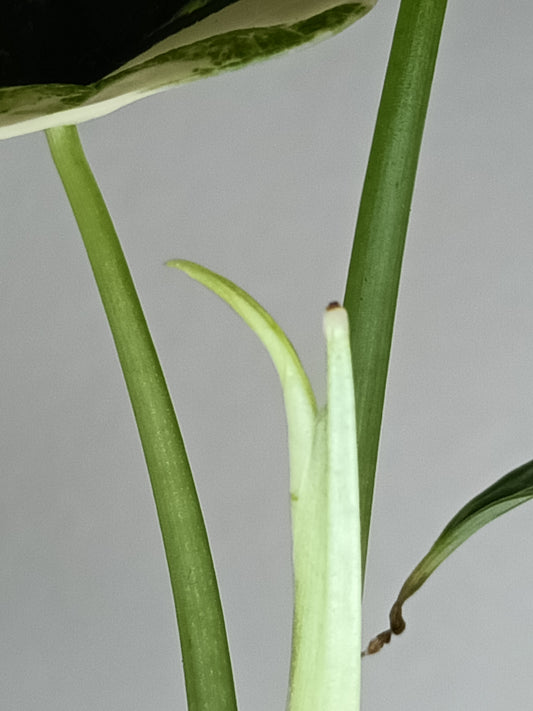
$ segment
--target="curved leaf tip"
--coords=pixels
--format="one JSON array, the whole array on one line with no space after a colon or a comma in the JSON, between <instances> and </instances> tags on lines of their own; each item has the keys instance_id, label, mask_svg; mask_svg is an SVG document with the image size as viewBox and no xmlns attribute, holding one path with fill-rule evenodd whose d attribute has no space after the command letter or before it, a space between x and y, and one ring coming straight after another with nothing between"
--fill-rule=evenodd
<instances>
[{"instance_id":1,"label":"curved leaf tip","mask_svg":"<svg viewBox=\"0 0 533 711\"><path fill-rule=\"evenodd\" d=\"M401 634L406 626L403 616L403 605L424 583L435 570L454 550L486 524L523 503L533 498L533 460L509 472L468 502L449 522L426 555L414 569L403 585L389 615L390 628L373 638L362 655L376 654L385 644L390 642L392 634Z\"/></svg>"},{"instance_id":2,"label":"curved leaf tip","mask_svg":"<svg viewBox=\"0 0 533 711\"><path fill-rule=\"evenodd\" d=\"M293 497L298 495L304 464L308 459L314 433L317 407L313 390L294 347L284 332L268 312L250 295L228 279L202 266L190 261L177 259L166 262L168 266L175 267L205 286L227 303L256 334L266 349L278 374L282 387L286 410L289 440L291 480L291 493Z\"/></svg>"}]
</instances>

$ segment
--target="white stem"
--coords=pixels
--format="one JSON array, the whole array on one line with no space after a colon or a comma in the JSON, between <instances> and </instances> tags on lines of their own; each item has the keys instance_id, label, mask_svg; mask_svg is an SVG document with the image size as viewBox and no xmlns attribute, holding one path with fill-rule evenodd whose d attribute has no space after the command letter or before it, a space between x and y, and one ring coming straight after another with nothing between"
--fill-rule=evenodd
<instances>
[{"instance_id":1,"label":"white stem","mask_svg":"<svg viewBox=\"0 0 533 711\"><path fill-rule=\"evenodd\" d=\"M294 567L295 571L295 621L289 705L290 711L358 711L360 691L361 609L361 564L358 473L354 392L347 315L345 310L336 304L327 309L324 320L328 360L328 407L317 418L311 461L302 481L299 498L293 502Z\"/></svg>"}]
</instances>

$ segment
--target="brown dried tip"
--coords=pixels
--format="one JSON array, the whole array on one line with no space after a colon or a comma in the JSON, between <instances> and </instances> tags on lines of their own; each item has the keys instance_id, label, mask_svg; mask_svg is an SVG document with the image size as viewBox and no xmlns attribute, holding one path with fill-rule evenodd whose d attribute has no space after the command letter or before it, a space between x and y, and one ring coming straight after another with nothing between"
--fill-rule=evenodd
<instances>
[{"instance_id":1,"label":"brown dried tip","mask_svg":"<svg viewBox=\"0 0 533 711\"><path fill-rule=\"evenodd\" d=\"M361 657L374 654L380 651L384 645L390 642L392 634L399 635L405 630L406 624L402 615L402 603L398 599L394 604L389 615L391 628L379 634L371 640L366 649L362 652Z\"/></svg>"},{"instance_id":2,"label":"brown dried tip","mask_svg":"<svg viewBox=\"0 0 533 711\"><path fill-rule=\"evenodd\" d=\"M327 312L328 311L334 310L338 308L342 308L340 303L337 301L331 301L326 308Z\"/></svg>"},{"instance_id":3,"label":"brown dried tip","mask_svg":"<svg viewBox=\"0 0 533 711\"><path fill-rule=\"evenodd\" d=\"M380 633L370 641L366 649L361 654L362 657L375 654L381 650L385 644L387 644L390 642L392 633L390 629Z\"/></svg>"}]
</instances>

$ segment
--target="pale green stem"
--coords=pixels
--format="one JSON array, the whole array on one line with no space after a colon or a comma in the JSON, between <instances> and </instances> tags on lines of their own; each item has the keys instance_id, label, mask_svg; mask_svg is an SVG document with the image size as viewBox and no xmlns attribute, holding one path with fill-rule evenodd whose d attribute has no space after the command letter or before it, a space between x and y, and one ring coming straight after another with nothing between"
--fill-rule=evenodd
<instances>
[{"instance_id":1,"label":"pale green stem","mask_svg":"<svg viewBox=\"0 0 533 711\"><path fill-rule=\"evenodd\" d=\"M189 711L235 711L236 705L230 660L220 599L203 518L186 453L172 404L158 359L124 255L101 193L84 155L76 126L47 129L46 135L54 161L62 181L83 239L115 343L136 420L153 490L171 581L180 635Z\"/></svg>"}]
</instances>

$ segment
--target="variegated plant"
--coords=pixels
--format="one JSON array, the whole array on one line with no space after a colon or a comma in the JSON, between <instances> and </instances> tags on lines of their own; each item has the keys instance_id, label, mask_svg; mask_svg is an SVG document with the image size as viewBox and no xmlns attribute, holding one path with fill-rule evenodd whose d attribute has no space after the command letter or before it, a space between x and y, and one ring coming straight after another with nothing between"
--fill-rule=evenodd
<instances>
[{"instance_id":1,"label":"variegated plant","mask_svg":"<svg viewBox=\"0 0 533 711\"><path fill-rule=\"evenodd\" d=\"M85 156L74 124L95 118L168 87L246 65L338 32L369 11L376 1L344 2L337 0L174 0L159 3L99 2L72 8L72 3L9 0L0 33L0 139L43 129L81 233L112 332L135 415L153 489L169 570L179 627L189 711L235 711L237 706L224 622L206 531L187 457L167 387L118 237ZM324 323L328 355L328 403L320 410L293 346L267 312L234 284L205 268L180 259L170 263L215 291L251 326L269 351L283 386L289 432L295 599L291 677L288 705L289 711L355 711L359 708L361 596L365 570L379 434L402 255L421 139L447 0L402 0L363 190L343 308L335 303L326 312ZM404 584L390 614L391 627L372 640L365 653L374 653L404 628L402 605L454 549L487 522L533 497L533 466L531 461L496 482L458 512Z\"/></svg>"},{"instance_id":2,"label":"variegated plant","mask_svg":"<svg viewBox=\"0 0 533 711\"><path fill-rule=\"evenodd\" d=\"M241 67L337 33L361 17L372 8L376 0L349 2L333 0L168 0L162 3L116 2L94 2L72 10L72 3L65 3L56 16L46 21L53 5L16 0L13 25L9 30L10 46L0 53L0 139L67 124L75 124L104 115L139 99L180 84ZM6 29L10 17L1 15Z\"/></svg>"},{"instance_id":3,"label":"variegated plant","mask_svg":"<svg viewBox=\"0 0 533 711\"><path fill-rule=\"evenodd\" d=\"M87 67L79 74L62 64L57 79L41 66L38 82L30 76L0 90L0 138L44 128L54 160L76 217L114 338L138 426L153 489L171 579L180 634L189 709L235 710L236 700L222 610L204 524L184 446L166 385L120 244L104 202L80 144L75 123L102 115L140 98L178 84L239 67L336 33L366 13L376 0L348 3L329 0L262 1L258 0L212 1L192 0L175 6L170 16L146 33L159 39L152 47L138 46L118 67L103 61L104 76L91 75L87 84ZM359 703L361 575L354 391L352 382L347 318L344 309L333 309L325 318L333 395L329 418L317 414L312 393L300 365L296 388L288 371L280 373L286 397L290 427L296 600L289 705L292 711L305 711L317 703L321 711L347 711ZM275 351L285 363L298 361L277 327L260 333L274 334ZM352 491L351 504L341 517L332 514L347 502L346 490ZM327 495L326 482L331 482L337 503ZM326 515L328 497L334 510ZM337 470L336 477L327 477L329 469ZM255 304L254 314L265 313ZM239 303L251 305L249 296ZM347 556L354 565L343 565Z\"/></svg>"}]
</instances>

